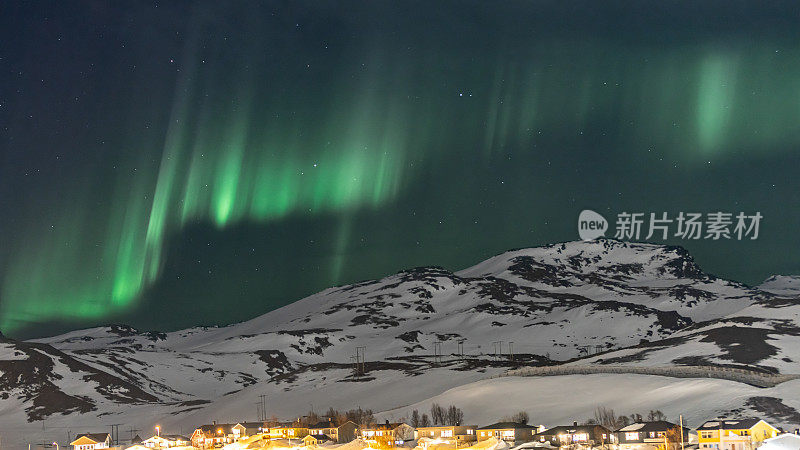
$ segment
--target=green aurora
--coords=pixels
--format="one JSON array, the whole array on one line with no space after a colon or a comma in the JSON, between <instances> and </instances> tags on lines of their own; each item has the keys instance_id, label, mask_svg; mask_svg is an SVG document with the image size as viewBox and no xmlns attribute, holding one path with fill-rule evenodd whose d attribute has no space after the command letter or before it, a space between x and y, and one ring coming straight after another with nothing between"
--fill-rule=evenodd
<instances>
[{"instance_id":1,"label":"green aurora","mask_svg":"<svg viewBox=\"0 0 800 450\"><path fill-rule=\"evenodd\" d=\"M0 301L0 329L7 334L29 333L36 324L60 322L72 327L142 316L143 296L163 283L171 245L193 229L224 237L231 230L310 222L321 226L330 241L317 274L299 273L293 283L304 284L305 292L390 272L409 264L441 264L457 269L504 249L577 238L572 221L582 207L654 211L699 208L760 209L780 226L766 230L762 251L748 246L751 261L765 261L764 253L798 243L796 237L780 234L798 224L795 156L800 145L800 43L779 35L753 37L744 33L697 34L690 30L676 31L667 39L615 39L601 33L531 32L504 29L508 15L520 15L514 8L481 21L462 14L433 28L417 27L412 13L390 26L370 6L354 15L376 19L365 31L354 17L331 19L332 11L283 11L279 21L270 7L254 12L217 10L208 3L188 17L176 40L146 25L114 38L140 50L105 52L98 71L111 79L98 90L92 120L110 129L100 151L89 151L77 119L67 121L58 140L40 142L33 138L5 141L6 152L21 152L37 143L49 149L40 155L74 155L79 162L13 204L16 219L5 224ZM799 270L797 256L777 257L748 271L725 263L733 251L698 242L695 249L711 271L756 281L775 270ZM237 303L251 305L241 316L209 315L174 322L175 327L212 321L222 324L265 311L297 298L298 291L253 291ZM24 97L20 94L6 101L4 113L16 135L25 129ZM448 233L471 244L448 250L445 244L401 255L420 236L447 240ZM15 183L37 163L16 164L8 157L2 173ZM789 208L776 204L768 174L775 176ZM374 229L382 242L371 251L357 242ZM7 198L27 186L21 182L0 192ZM129 11L139 21L160 22L148 13ZM425 223L402 219L418 212L408 205L417 205ZM440 210L451 230L437 227ZM23 68L34 55L11 60ZM226 303L210 294L203 303ZM300 232L289 239L306 240ZM170 42L161 48L156 37Z\"/></svg>"}]
</instances>

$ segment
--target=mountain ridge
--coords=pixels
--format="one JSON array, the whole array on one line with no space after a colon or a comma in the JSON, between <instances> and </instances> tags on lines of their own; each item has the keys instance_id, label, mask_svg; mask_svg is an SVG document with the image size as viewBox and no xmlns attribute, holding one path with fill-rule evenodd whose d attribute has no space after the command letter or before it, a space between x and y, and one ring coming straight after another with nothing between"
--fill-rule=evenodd
<instances>
[{"instance_id":1,"label":"mountain ridge","mask_svg":"<svg viewBox=\"0 0 800 450\"><path fill-rule=\"evenodd\" d=\"M786 295L786 280L777 278L766 286L779 294L704 273L683 247L601 240L589 242L576 241L504 252L455 273L435 266L406 269L380 279L329 288L253 319L224 327L198 327L170 332L141 332L125 325L91 328L28 341L0 340L0 365L22 359L45 358L35 382L25 383L5 372L0 375L0 390L10 404L17 401L21 414L0 413L0 423L22 423L40 419L87 420L91 417L130 417L136 411L159 411L180 421L201 420L216 411L250 410L246 399L256 390L281 395L286 390L302 392L311 385L330 393L331 402L348 400L337 395L344 385L362 388L351 394L365 403L369 391L384 399L394 394L374 390L391 385L411 385L427 396L502 373L509 368L571 364L641 366L696 366L731 367L763 373L791 374L800 372L800 296ZM411 380L435 380L427 390Z\"/></svg>"}]
</instances>

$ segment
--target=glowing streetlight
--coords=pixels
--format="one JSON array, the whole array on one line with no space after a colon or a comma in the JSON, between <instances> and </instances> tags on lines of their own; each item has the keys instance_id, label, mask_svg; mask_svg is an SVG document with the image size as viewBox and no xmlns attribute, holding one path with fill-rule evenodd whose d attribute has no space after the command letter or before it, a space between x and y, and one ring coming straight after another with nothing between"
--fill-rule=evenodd
<instances>
[{"instance_id":1,"label":"glowing streetlight","mask_svg":"<svg viewBox=\"0 0 800 450\"><path fill-rule=\"evenodd\" d=\"M160 436L160 426L158 425L155 426L156 434L157 437Z\"/></svg>"},{"instance_id":2,"label":"glowing streetlight","mask_svg":"<svg viewBox=\"0 0 800 450\"><path fill-rule=\"evenodd\" d=\"M54 445L56 446L57 450L59 449L59 446L57 442L53 442Z\"/></svg>"}]
</instances>

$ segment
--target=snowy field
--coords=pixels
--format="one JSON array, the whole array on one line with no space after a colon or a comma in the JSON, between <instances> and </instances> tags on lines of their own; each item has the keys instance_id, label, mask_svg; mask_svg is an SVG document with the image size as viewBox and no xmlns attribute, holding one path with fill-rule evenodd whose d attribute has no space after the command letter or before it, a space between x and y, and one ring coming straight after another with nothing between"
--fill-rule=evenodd
<instances>
[{"instance_id":1,"label":"snowy field","mask_svg":"<svg viewBox=\"0 0 800 450\"><path fill-rule=\"evenodd\" d=\"M291 414L309 409L313 405L318 412L330 406L341 408L361 406L375 410L378 419L398 420L407 417L412 409L429 410L432 401L443 405L455 404L462 409L467 423L481 425L492 423L519 410L528 411L532 424L552 426L590 419L596 406L610 407L619 414L646 413L651 409L661 409L671 421L682 414L687 425L693 427L708 419L732 410L742 410L745 414L754 412L742 409L750 397L776 397L795 409L800 409L800 379L784 383L772 388L759 388L735 382L715 379L680 379L649 375L602 374L541 377L502 377L476 381L432 394L438 383L442 386L448 370L415 377L398 377L392 382L380 383L370 387L368 383L309 383L305 389L273 390L268 394L268 402L281 418L291 418ZM257 391L249 389L225 398L211 406L188 414L173 415L167 407L136 406L127 411L125 425L120 426L121 438L126 438L130 427L139 428L143 437L157 424L161 425L164 433L190 434L195 426L215 420L219 422L253 420L256 411ZM77 417L73 416L56 417L46 422L46 429L43 433L40 422L20 427L18 422L0 424L3 443L10 448L26 448L31 436L36 436L35 442L59 440L64 443L67 432L108 431L104 424L118 423L124 418L107 415L98 418L88 414ZM253 410L252 415L240 417L239 412Z\"/></svg>"},{"instance_id":2,"label":"snowy field","mask_svg":"<svg viewBox=\"0 0 800 450\"><path fill-rule=\"evenodd\" d=\"M534 378L522 377L506 377L484 380L451 389L437 396L403 407L385 411L379 417L392 419L406 417L412 409L428 410L432 401L444 405L454 404L463 409L466 423L483 425L492 423L519 410L528 411L532 424L543 424L549 427L590 419L596 406L610 407L619 414L646 413L652 409L660 409L671 420L683 415L685 424L693 427L708 419L731 410L742 408L750 397L769 396L783 399L785 403L795 408L800 408L800 380L789 381L773 388L759 388L735 382L716 379L681 379L647 375L621 374L599 374L595 375L572 375Z\"/></svg>"}]
</instances>

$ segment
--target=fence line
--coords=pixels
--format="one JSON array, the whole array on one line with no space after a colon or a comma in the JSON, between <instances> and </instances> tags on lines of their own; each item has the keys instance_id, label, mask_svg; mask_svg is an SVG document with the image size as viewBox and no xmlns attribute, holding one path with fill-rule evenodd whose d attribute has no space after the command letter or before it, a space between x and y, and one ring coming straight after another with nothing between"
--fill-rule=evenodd
<instances>
[{"instance_id":1,"label":"fence line","mask_svg":"<svg viewBox=\"0 0 800 450\"><path fill-rule=\"evenodd\" d=\"M535 367L528 367L509 370L501 374L496 375L490 378L514 376L528 377L537 376L558 376L556 375L623 373L665 376L679 378L715 378L744 383L763 388L772 387L789 380L800 378L799 374L773 374L738 368L711 366L637 366L615 365L599 365L566 365Z\"/></svg>"}]
</instances>

